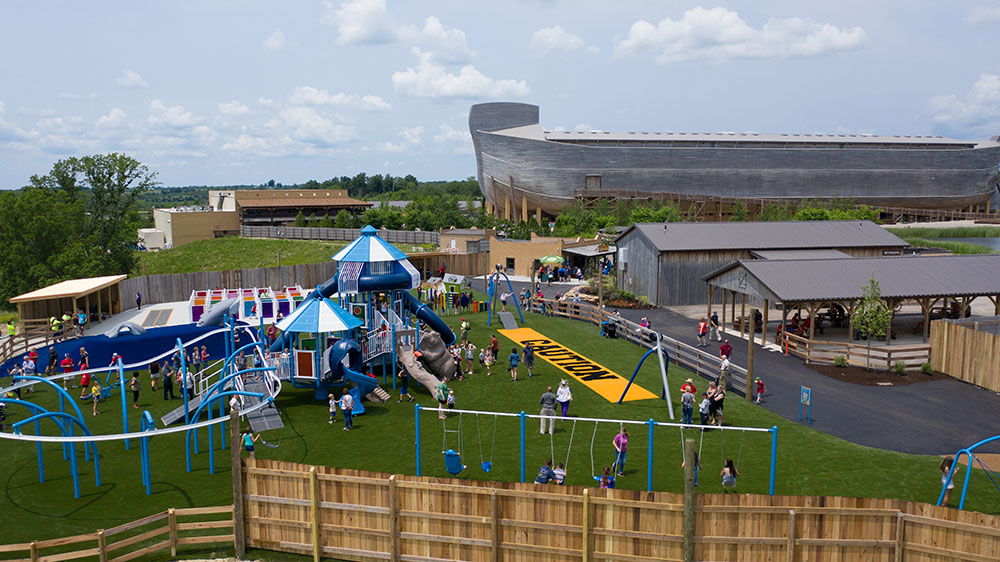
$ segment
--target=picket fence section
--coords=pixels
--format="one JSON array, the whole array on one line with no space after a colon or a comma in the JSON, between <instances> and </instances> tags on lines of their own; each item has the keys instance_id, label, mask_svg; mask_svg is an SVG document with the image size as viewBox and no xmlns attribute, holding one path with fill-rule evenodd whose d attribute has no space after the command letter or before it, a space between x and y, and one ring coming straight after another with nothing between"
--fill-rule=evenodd
<instances>
[{"instance_id":1,"label":"picket fence section","mask_svg":"<svg viewBox=\"0 0 1000 562\"><path fill-rule=\"evenodd\" d=\"M577 561L604 560L638 562L683 558L683 498L681 494L418 477L314 466L262 459L249 459L244 467L244 495L248 546L278 551L351 560L524 560ZM694 552L695 560L812 560L935 561L953 559L985 561L1000 559L1000 517L892 499L724 494L698 494L696 501Z\"/></svg>"},{"instance_id":2,"label":"picket fence section","mask_svg":"<svg viewBox=\"0 0 1000 562\"><path fill-rule=\"evenodd\" d=\"M959 379L1000 393L1000 317L975 317L964 319L950 319L936 320L931 323L931 344L935 351L931 358L932 368Z\"/></svg>"}]
</instances>

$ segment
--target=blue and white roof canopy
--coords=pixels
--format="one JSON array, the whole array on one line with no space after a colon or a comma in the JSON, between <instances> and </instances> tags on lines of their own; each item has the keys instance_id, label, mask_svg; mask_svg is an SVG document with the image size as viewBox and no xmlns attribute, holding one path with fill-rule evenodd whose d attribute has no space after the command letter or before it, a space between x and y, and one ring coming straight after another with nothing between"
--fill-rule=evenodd
<instances>
[{"instance_id":1,"label":"blue and white roof canopy","mask_svg":"<svg viewBox=\"0 0 1000 562\"><path fill-rule=\"evenodd\" d=\"M284 332L323 333L343 331L362 326L363 322L329 299L317 296L304 301L290 314L277 323L276 327Z\"/></svg>"},{"instance_id":2,"label":"blue and white roof canopy","mask_svg":"<svg viewBox=\"0 0 1000 562\"><path fill-rule=\"evenodd\" d=\"M420 273L408 262L407 255L377 235L377 230L369 224L360 230L361 236L331 258L338 263L338 291L345 294L353 294L357 292L357 281L362 274L370 276L389 275L404 272L409 275L409 286L400 286L399 289L410 289L418 287L420 283ZM373 264L381 264L373 268Z\"/></svg>"},{"instance_id":3,"label":"blue and white roof canopy","mask_svg":"<svg viewBox=\"0 0 1000 562\"><path fill-rule=\"evenodd\" d=\"M407 261L407 255L379 237L375 228L369 225L361 229L361 236L332 257L333 261L344 262L360 262L364 263L394 261Z\"/></svg>"}]
</instances>

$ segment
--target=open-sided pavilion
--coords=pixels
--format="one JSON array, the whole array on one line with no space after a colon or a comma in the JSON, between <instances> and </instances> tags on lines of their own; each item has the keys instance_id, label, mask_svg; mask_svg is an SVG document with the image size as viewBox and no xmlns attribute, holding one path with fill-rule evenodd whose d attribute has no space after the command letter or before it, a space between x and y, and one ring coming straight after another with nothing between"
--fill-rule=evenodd
<instances>
[{"instance_id":1,"label":"open-sided pavilion","mask_svg":"<svg viewBox=\"0 0 1000 562\"><path fill-rule=\"evenodd\" d=\"M91 315L96 314L97 319L122 312L121 298L119 284L127 275L107 276L66 280L11 298L10 302L17 305L18 314L22 323L59 316L66 312L73 313L81 309Z\"/></svg>"},{"instance_id":2,"label":"open-sided pavilion","mask_svg":"<svg viewBox=\"0 0 1000 562\"><path fill-rule=\"evenodd\" d=\"M985 297L993 303L995 314L1000 314L1000 254L986 255L954 255L820 259L742 260L732 263L704 277L708 285L708 312L710 316L717 291L722 291L722 309L721 322L723 326L736 319L736 303L740 301L740 318L745 318L748 303L752 310L760 308L763 315L763 344L767 343L768 310L773 307L782 310L782 326L787 326L789 310L801 309L808 312L810 318L808 338L813 339L819 310L839 305L846 313L848 342L854 336L853 313L861 300L864 288L872 277L879 282L882 298L891 310L905 303L917 303L923 315L923 340L927 342L932 311L955 304L963 315L974 298ZM752 321L743 320L740 324L752 330ZM892 319L886 333L892 334Z\"/></svg>"}]
</instances>

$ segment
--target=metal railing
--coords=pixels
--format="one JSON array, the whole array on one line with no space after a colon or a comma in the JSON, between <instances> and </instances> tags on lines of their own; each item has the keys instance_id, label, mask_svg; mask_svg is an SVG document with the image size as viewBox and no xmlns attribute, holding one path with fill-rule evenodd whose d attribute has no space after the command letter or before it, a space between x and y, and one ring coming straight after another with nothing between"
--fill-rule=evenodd
<instances>
[{"instance_id":1,"label":"metal railing","mask_svg":"<svg viewBox=\"0 0 1000 562\"><path fill-rule=\"evenodd\" d=\"M848 365L865 367L884 368L891 371L897 361L903 363L905 370L919 370L923 364L930 362L931 344L899 345L878 345L872 346L850 342L811 339L789 333L784 336L784 347L787 353L805 359L807 363L835 364L840 356Z\"/></svg>"},{"instance_id":2,"label":"metal railing","mask_svg":"<svg viewBox=\"0 0 1000 562\"><path fill-rule=\"evenodd\" d=\"M336 228L259 226L242 225L240 232L242 237L313 240L344 241L353 241L361 236L360 229ZM398 244L439 244L439 232L422 231L388 230L380 229L377 234L389 243Z\"/></svg>"}]
</instances>

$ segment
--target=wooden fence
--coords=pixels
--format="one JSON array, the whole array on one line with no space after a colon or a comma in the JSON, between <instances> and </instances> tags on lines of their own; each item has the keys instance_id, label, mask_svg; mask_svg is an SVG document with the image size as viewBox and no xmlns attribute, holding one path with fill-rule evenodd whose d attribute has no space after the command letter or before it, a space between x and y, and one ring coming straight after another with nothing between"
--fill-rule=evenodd
<instances>
[{"instance_id":1,"label":"wooden fence","mask_svg":"<svg viewBox=\"0 0 1000 562\"><path fill-rule=\"evenodd\" d=\"M832 364L836 362L838 357L844 357L849 365L892 370L896 362L902 362L907 370L920 370L923 364L931 361L932 343L926 344L879 346L871 346L850 342L819 340L807 338L788 333L786 346L788 353L805 359L807 363L817 363Z\"/></svg>"},{"instance_id":2,"label":"wooden fence","mask_svg":"<svg viewBox=\"0 0 1000 562\"><path fill-rule=\"evenodd\" d=\"M360 229L335 228L293 227L259 226L251 226L243 225L240 232L242 237L261 238L314 240L343 241L352 241L360 236ZM425 231L390 230L378 229L378 235L389 243L396 244L428 244L439 245L439 232Z\"/></svg>"},{"instance_id":3,"label":"wooden fence","mask_svg":"<svg viewBox=\"0 0 1000 562\"><path fill-rule=\"evenodd\" d=\"M244 469L247 541L250 546L293 553L356 560L549 560L553 561L602 560L637 562L681 559L683 544L683 498L681 494L428 478L305 465L281 461L249 459ZM892 499L824 497L698 494L695 507L694 560L809 560L938 561L944 559L984 561L1000 559L1000 517Z\"/></svg>"},{"instance_id":4,"label":"wooden fence","mask_svg":"<svg viewBox=\"0 0 1000 562\"><path fill-rule=\"evenodd\" d=\"M657 332L643 327L633 322L589 304L547 299L533 298L531 304L532 312L575 319L599 325L606 321L615 325L615 336L647 348L655 347ZM720 357L665 335L659 334L663 348L677 364L686 368L707 379L716 380L720 374ZM726 387L740 394L745 393L747 372L744 367L732 364Z\"/></svg>"},{"instance_id":5,"label":"wooden fence","mask_svg":"<svg viewBox=\"0 0 1000 562\"><path fill-rule=\"evenodd\" d=\"M96 557L102 562L122 562L169 550L171 557L176 557L180 546L224 543L233 544L233 506L213 507L171 509L108 529L74 536L18 544L0 545L0 559L11 560L51 562ZM224 530L226 534L213 534L219 530ZM12 520L6 524L17 525Z\"/></svg>"},{"instance_id":6,"label":"wooden fence","mask_svg":"<svg viewBox=\"0 0 1000 562\"><path fill-rule=\"evenodd\" d=\"M987 389L1000 392L1000 317L986 318L971 318L956 320L936 320L931 323L931 345L936 349L931 359L932 368L954 377Z\"/></svg>"},{"instance_id":7,"label":"wooden fence","mask_svg":"<svg viewBox=\"0 0 1000 562\"><path fill-rule=\"evenodd\" d=\"M20 320L18 333L13 336L5 337L0 343L0 363L4 363L15 357L26 354L33 349L43 348L71 337L75 335L74 326L70 325L62 327L58 330L52 330L49 321L45 319ZM36 365L38 372L44 371L46 365Z\"/></svg>"}]
</instances>

